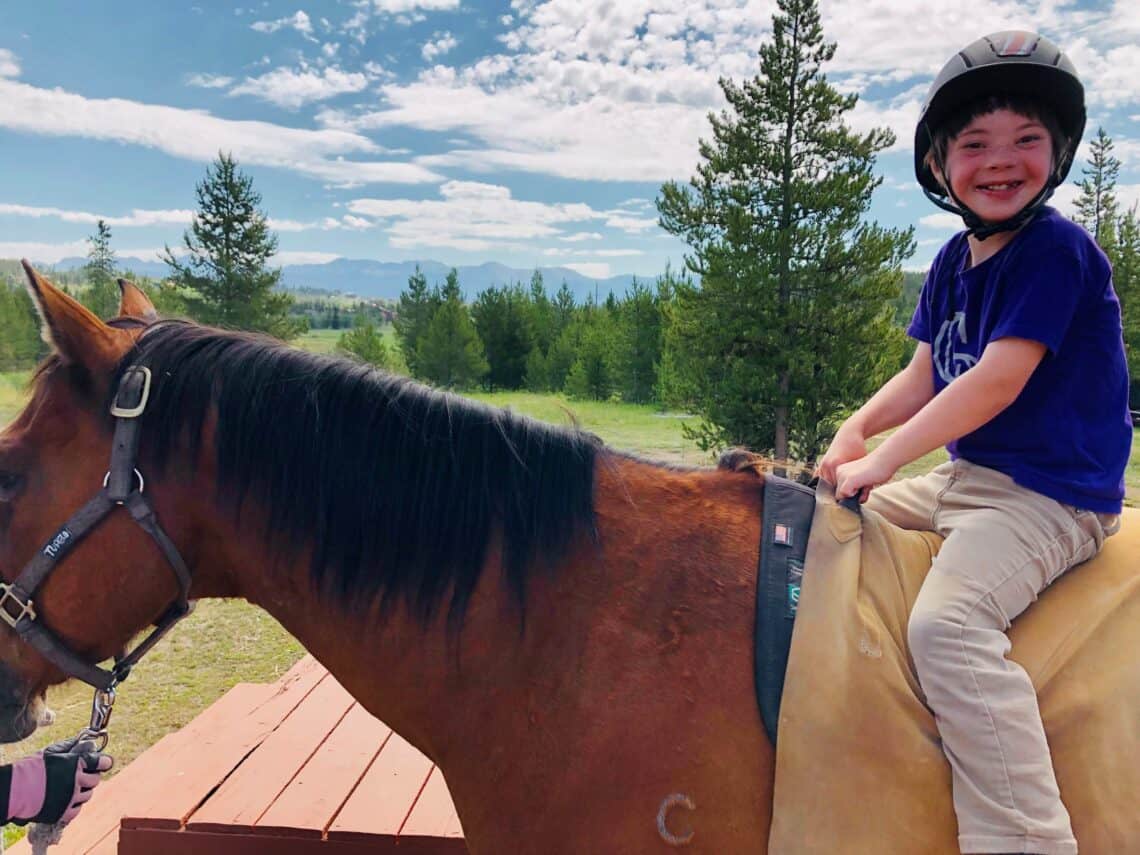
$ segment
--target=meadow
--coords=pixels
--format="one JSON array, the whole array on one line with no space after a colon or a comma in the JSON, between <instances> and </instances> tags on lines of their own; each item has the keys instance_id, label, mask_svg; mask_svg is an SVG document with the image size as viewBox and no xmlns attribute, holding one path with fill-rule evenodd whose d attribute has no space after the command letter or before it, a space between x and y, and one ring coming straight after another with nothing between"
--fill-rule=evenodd
<instances>
[{"instance_id":1,"label":"meadow","mask_svg":"<svg viewBox=\"0 0 1140 855\"><path fill-rule=\"evenodd\" d=\"M276 679L304 654L301 646L266 613L242 601L202 601L194 615L182 623L153 651L121 688L115 710L109 750L121 768L165 734L180 728L239 681L262 682ZM712 465L714 459L685 437L682 428L691 415L663 412L651 406L569 400L561 396L517 392L473 393L474 398L532 417L563 425L575 424L596 434L612 446L673 464ZM49 691L48 703L57 712L57 724L18 744L3 746L0 758L11 760L74 732L87 723L90 712L91 690L82 684L74 683ZM0 372L0 424L5 424L17 413L25 398L30 371ZM1140 505L1140 432L1134 437L1132 458L1126 475L1130 504ZM306 336L301 345L317 352L333 351L339 331L319 331ZM899 474L908 475L926 471L946 457L940 450L908 466Z\"/></svg>"}]
</instances>

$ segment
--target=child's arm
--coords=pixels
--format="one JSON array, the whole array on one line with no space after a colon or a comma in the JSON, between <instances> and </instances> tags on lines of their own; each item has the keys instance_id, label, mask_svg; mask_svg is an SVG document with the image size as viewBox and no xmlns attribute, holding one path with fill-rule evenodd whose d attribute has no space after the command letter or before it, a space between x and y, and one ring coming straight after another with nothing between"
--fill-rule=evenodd
<instances>
[{"instance_id":1,"label":"child's arm","mask_svg":"<svg viewBox=\"0 0 1140 855\"><path fill-rule=\"evenodd\" d=\"M1046 352L1045 344L1027 339L1009 337L989 342L976 365L935 396L898 430L871 453L837 468L836 496L844 498L889 481L899 467L984 425L1015 401Z\"/></svg>"},{"instance_id":2,"label":"child's arm","mask_svg":"<svg viewBox=\"0 0 1140 855\"><path fill-rule=\"evenodd\" d=\"M836 483L836 470L839 465L863 457L866 453L865 441L885 430L904 423L922 409L934 396L933 370L930 344L919 342L910 362L875 393L858 411L848 418L840 428L818 466L818 475L831 483Z\"/></svg>"}]
</instances>

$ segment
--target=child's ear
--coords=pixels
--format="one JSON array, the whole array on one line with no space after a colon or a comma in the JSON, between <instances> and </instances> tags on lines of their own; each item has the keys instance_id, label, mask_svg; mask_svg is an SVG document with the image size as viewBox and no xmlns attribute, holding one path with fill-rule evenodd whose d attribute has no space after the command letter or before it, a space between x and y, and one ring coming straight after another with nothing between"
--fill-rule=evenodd
<instances>
[{"instance_id":1,"label":"child's ear","mask_svg":"<svg viewBox=\"0 0 1140 855\"><path fill-rule=\"evenodd\" d=\"M925 155L925 164L930 171L936 181L942 186L944 190L948 189L946 183L944 176L936 161L932 150Z\"/></svg>"}]
</instances>

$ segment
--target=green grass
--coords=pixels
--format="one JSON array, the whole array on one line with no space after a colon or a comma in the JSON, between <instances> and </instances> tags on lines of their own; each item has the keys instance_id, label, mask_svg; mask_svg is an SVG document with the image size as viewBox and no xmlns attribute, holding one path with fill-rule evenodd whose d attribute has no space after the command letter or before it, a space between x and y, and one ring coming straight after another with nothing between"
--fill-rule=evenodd
<instances>
[{"instance_id":1,"label":"green grass","mask_svg":"<svg viewBox=\"0 0 1140 855\"><path fill-rule=\"evenodd\" d=\"M337 343L340 337L347 330L341 329L316 329L308 332L296 339L294 343L301 348L311 352L325 354L334 352ZM395 327L391 324L383 324L379 329L380 334L388 348L394 350L397 346L395 335Z\"/></svg>"},{"instance_id":2,"label":"green grass","mask_svg":"<svg viewBox=\"0 0 1140 855\"><path fill-rule=\"evenodd\" d=\"M653 459L696 465L713 463L712 455L702 451L682 434L682 425L692 417L684 414L663 412L653 406L619 403L571 400L559 395L518 392L497 392L493 393L471 393L470 397L548 422L567 426L575 424L598 435L608 444L620 449L637 452Z\"/></svg>"},{"instance_id":3,"label":"green grass","mask_svg":"<svg viewBox=\"0 0 1140 855\"><path fill-rule=\"evenodd\" d=\"M31 371L9 371L0 373L0 425L5 425L14 417L26 401L27 395L27 385L31 375Z\"/></svg>"}]
</instances>

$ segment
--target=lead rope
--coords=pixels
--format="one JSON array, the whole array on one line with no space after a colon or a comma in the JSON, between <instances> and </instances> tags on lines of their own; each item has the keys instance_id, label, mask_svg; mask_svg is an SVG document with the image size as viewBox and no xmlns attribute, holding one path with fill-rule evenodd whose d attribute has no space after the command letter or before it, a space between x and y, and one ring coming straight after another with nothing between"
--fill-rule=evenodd
<instances>
[{"instance_id":1,"label":"lead rope","mask_svg":"<svg viewBox=\"0 0 1140 855\"><path fill-rule=\"evenodd\" d=\"M79 732L75 738L72 751L87 742L94 742L97 752L102 752L109 742L108 726L116 695L114 685L105 690L96 689L94 694L90 724ZM59 843L67 824L61 821L53 824L37 823L32 824L27 835L33 855L46 855L48 848Z\"/></svg>"}]
</instances>

